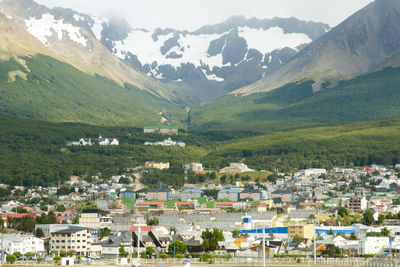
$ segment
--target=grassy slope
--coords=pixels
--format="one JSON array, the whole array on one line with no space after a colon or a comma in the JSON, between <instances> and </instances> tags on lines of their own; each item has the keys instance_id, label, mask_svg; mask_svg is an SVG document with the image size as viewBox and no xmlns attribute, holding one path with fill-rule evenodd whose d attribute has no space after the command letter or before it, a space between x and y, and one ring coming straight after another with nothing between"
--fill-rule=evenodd
<instances>
[{"instance_id":1,"label":"grassy slope","mask_svg":"<svg viewBox=\"0 0 400 267\"><path fill-rule=\"evenodd\" d=\"M400 162L400 119L387 119L327 127L318 127L273 133L226 142L215 151L209 154L205 163L210 162L221 165L234 161L244 160L250 167L259 168L274 169L318 167L330 167L334 165L361 166L374 163L383 164L395 164Z\"/></svg>"},{"instance_id":2,"label":"grassy slope","mask_svg":"<svg viewBox=\"0 0 400 267\"><path fill-rule=\"evenodd\" d=\"M130 85L122 87L112 81L102 77L88 75L67 64L61 62L47 56L38 55L38 56L24 58L28 69L13 60L0 62L0 111L8 114L52 121L64 121L83 122L102 125L135 124L159 124L161 117L158 113L162 112L174 124L185 118L185 112L176 105L150 93ZM14 76L15 81L10 81L10 76L16 71L23 72L27 77Z\"/></svg>"},{"instance_id":3,"label":"grassy slope","mask_svg":"<svg viewBox=\"0 0 400 267\"><path fill-rule=\"evenodd\" d=\"M313 126L338 124L382 118L400 117L400 110L398 106L400 98L400 68L387 68L381 71L361 76L351 80L339 83L332 88L325 89L313 94L310 80L297 84L289 84L267 93L259 93L247 96L228 95L212 103L193 109L191 113L191 126L195 129L236 129L264 132L268 132Z\"/></svg>"}]
</instances>

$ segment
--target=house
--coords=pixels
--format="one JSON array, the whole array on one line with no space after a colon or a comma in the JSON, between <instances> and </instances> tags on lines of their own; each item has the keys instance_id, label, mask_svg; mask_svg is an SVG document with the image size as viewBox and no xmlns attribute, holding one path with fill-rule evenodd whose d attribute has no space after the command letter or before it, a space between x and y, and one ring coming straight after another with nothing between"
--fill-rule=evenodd
<instances>
[{"instance_id":1,"label":"house","mask_svg":"<svg viewBox=\"0 0 400 267\"><path fill-rule=\"evenodd\" d=\"M276 190L271 193L271 197L272 199L280 197L283 203L284 202L289 202L293 201L294 197L294 194L289 190L279 189L277 190Z\"/></svg>"},{"instance_id":2,"label":"house","mask_svg":"<svg viewBox=\"0 0 400 267\"><path fill-rule=\"evenodd\" d=\"M239 200L239 190L234 188L230 188L232 189L223 189L218 192L218 197L216 198L220 200L224 199L228 199L226 200L235 202Z\"/></svg>"},{"instance_id":3,"label":"house","mask_svg":"<svg viewBox=\"0 0 400 267\"><path fill-rule=\"evenodd\" d=\"M147 194L147 200L151 200L154 199L160 201L168 201L170 198L170 190L163 188L152 188Z\"/></svg>"},{"instance_id":4,"label":"house","mask_svg":"<svg viewBox=\"0 0 400 267\"><path fill-rule=\"evenodd\" d=\"M188 163L190 164L185 164L184 167L185 170L189 170L194 172L197 173L203 172L203 165L200 163Z\"/></svg>"},{"instance_id":5,"label":"house","mask_svg":"<svg viewBox=\"0 0 400 267\"><path fill-rule=\"evenodd\" d=\"M171 140L171 138L167 138L169 139L164 139L163 141L151 142L147 142L149 141L144 142L144 145L159 146L178 146L185 147L185 143L184 142Z\"/></svg>"},{"instance_id":6,"label":"house","mask_svg":"<svg viewBox=\"0 0 400 267\"><path fill-rule=\"evenodd\" d=\"M102 253L101 253L104 257L105 258L114 258L118 257L119 253L119 248L124 245L126 251L131 254L131 248L134 249L131 247L132 239L132 232L130 231L120 231L110 235L107 239L103 240L102 244L101 245L102 249Z\"/></svg>"},{"instance_id":7,"label":"house","mask_svg":"<svg viewBox=\"0 0 400 267\"><path fill-rule=\"evenodd\" d=\"M112 221L112 217L108 216L106 216L110 213L107 211L96 209L86 209L82 211L79 221L80 225L91 228L102 228L106 227L111 228Z\"/></svg>"},{"instance_id":8,"label":"house","mask_svg":"<svg viewBox=\"0 0 400 267\"><path fill-rule=\"evenodd\" d=\"M44 240L36 237L32 235L10 234L2 234L2 240L0 235L0 243L1 243L5 253L9 254L13 254L16 252L23 254L25 254L29 252L34 253L38 253L42 254L45 253Z\"/></svg>"},{"instance_id":9,"label":"house","mask_svg":"<svg viewBox=\"0 0 400 267\"><path fill-rule=\"evenodd\" d=\"M194 189L186 189L180 193L180 198L182 201L186 201L190 199L196 199L202 197L203 197L203 191L197 188L192 188Z\"/></svg>"},{"instance_id":10,"label":"house","mask_svg":"<svg viewBox=\"0 0 400 267\"><path fill-rule=\"evenodd\" d=\"M314 210L295 210L288 213L288 217L290 220L291 221L301 222L302 221L309 221L311 218L316 216L316 211Z\"/></svg>"},{"instance_id":11,"label":"house","mask_svg":"<svg viewBox=\"0 0 400 267\"><path fill-rule=\"evenodd\" d=\"M143 202L138 202L136 205L136 207L140 210L157 209L164 209L165 207L165 201L145 201Z\"/></svg>"},{"instance_id":12,"label":"house","mask_svg":"<svg viewBox=\"0 0 400 267\"><path fill-rule=\"evenodd\" d=\"M76 253L76 255L86 256L101 255L101 246L97 244L92 242L91 234L88 228L79 226L72 226L66 229L61 230L51 234L50 245L50 250L60 252L61 250L65 251L74 250Z\"/></svg>"},{"instance_id":13,"label":"house","mask_svg":"<svg viewBox=\"0 0 400 267\"><path fill-rule=\"evenodd\" d=\"M178 135L178 126L144 126L143 131L145 133L156 133L174 135Z\"/></svg>"},{"instance_id":14,"label":"house","mask_svg":"<svg viewBox=\"0 0 400 267\"><path fill-rule=\"evenodd\" d=\"M389 237L366 237L362 239L359 242L360 249L362 254L383 254L385 248L389 248L390 244Z\"/></svg>"},{"instance_id":15,"label":"house","mask_svg":"<svg viewBox=\"0 0 400 267\"><path fill-rule=\"evenodd\" d=\"M119 140L116 138L102 138L101 133L97 139L98 144L101 146L105 146L114 145L118 146L119 144Z\"/></svg>"},{"instance_id":16,"label":"house","mask_svg":"<svg viewBox=\"0 0 400 267\"><path fill-rule=\"evenodd\" d=\"M254 170L249 168L243 163L230 163L229 167L226 167L220 170L220 173L227 173L231 174L247 172L253 172Z\"/></svg>"},{"instance_id":17,"label":"house","mask_svg":"<svg viewBox=\"0 0 400 267\"><path fill-rule=\"evenodd\" d=\"M164 162L152 161L148 161L146 162L145 163L145 168L163 169L169 169L170 165L169 162Z\"/></svg>"},{"instance_id":18,"label":"house","mask_svg":"<svg viewBox=\"0 0 400 267\"><path fill-rule=\"evenodd\" d=\"M93 144L91 140L91 138L81 138L77 141L67 141L67 146L92 146Z\"/></svg>"},{"instance_id":19,"label":"house","mask_svg":"<svg viewBox=\"0 0 400 267\"><path fill-rule=\"evenodd\" d=\"M254 189L245 189L241 191L239 196L241 200L242 199L252 199L254 201L258 201L262 200L262 192L258 190Z\"/></svg>"}]
</instances>

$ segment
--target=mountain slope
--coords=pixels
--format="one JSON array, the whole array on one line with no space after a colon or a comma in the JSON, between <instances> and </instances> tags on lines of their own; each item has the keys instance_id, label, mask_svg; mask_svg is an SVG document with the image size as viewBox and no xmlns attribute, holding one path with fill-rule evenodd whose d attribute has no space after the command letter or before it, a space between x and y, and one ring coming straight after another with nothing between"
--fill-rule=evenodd
<instances>
[{"instance_id":1,"label":"mountain slope","mask_svg":"<svg viewBox=\"0 0 400 267\"><path fill-rule=\"evenodd\" d=\"M319 125L328 125L383 118L400 118L400 110L398 106L400 99L400 68L386 68L379 71L357 77L351 80L340 82L332 88L324 88L314 93L312 86L314 82L310 80L305 80L301 82L288 84L277 89L262 93L255 93L247 96L231 95L225 96L212 103L199 107L194 108L191 112L191 129L207 129L214 130L219 129L244 130L262 132L267 132Z\"/></svg>"},{"instance_id":2,"label":"mountain slope","mask_svg":"<svg viewBox=\"0 0 400 267\"><path fill-rule=\"evenodd\" d=\"M98 75L93 76L82 72L72 66L48 56L40 55L12 58L6 61L0 61L0 112L9 114L52 121L66 121L83 122L101 125L136 124L158 124L165 119L174 124L180 122L180 118L184 118L185 112L176 105L157 95L128 84L122 87L113 81Z\"/></svg>"},{"instance_id":3,"label":"mountain slope","mask_svg":"<svg viewBox=\"0 0 400 267\"><path fill-rule=\"evenodd\" d=\"M260 79L275 69L289 61L304 45L316 39L329 30L329 26L323 23L307 22L292 18L277 18L260 20L256 18L246 19L240 15L218 24L204 26L197 30L192 32L169 29L157 29L153 31L131 28L124 20L110 19L104 20L96 26L100 34L95 36L113 53L120 58L128 62L135 68L163 82L182 86L202 100L202 102L209 102L231 91L251 83Z\"/></svg>"},{"instance_id":4,"label":"mountain slope","mask_svg":"<svg viewBox=\"0 0 400 267\"><path fill-rule=\"evenodd\" d=\"M110 53L106 47L96 39L97 30L94 26L93 30L89 25L95 25L95 21L89 16L78 13L72 10L59 8L49 9L44 6L36 4L33 0L4 0L0 2L0 11L9 18L7 24L17 24L39 40L48 51L47 53L36 51L38 53L45 54L49 54L59 60L69 63L80 70L92 75L97 74L113 80L122 86L126 83L129 83L140 89L149 91L171 100L190 99L190 96L177 88L166 88L154 80L139 72L134 70L121 60ZM33 50L30 54L34 54Z\"/></svg>"},{"instance_id":5,"label":"mountain slope","mask_svg":"<svg viewBox=\"0 0 400 267\"><path fill-rule=\"evenodd\" d=\"M314 87L314 91L319 90L321 85L325 81L330 81L334 82L341 79L346 79L354 77L360 74L364 74L374 70L393 57L400 53L400 0L376 0L350 17L327 33L303 49L287 64L272 73L264 79L256 83L238 90L234 93L250 94L256 92L267 91L281 86L286 83L299 81L303 79L311 79L315 81Z\"/></svg>"}]
</instances>

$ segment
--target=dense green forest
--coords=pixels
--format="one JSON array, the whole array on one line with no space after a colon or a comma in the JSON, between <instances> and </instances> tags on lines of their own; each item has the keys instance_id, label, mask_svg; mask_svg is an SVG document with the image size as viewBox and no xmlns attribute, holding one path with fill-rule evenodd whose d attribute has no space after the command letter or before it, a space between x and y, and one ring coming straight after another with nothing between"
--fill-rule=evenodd
<instances>
[{"instance_id":1,"label":"dense green forest","mask_svg":"<svg viewBox=\"0 0 400 267\"><path fill-rule=\"evenodd\" d=\"M269 132L314 126L332 125L383 118L400 117L399 103L400 99L400 68L386 68L382 70L361 76L348 81L340 81L336 85L324 84L324 89L313 93L312 85L313 81L307 80L292 84L288 84L282 87L266 93L258 93L246 96L234 95L228 95L206 105L193 108L191 114L191 129L205 129L248 130L261 132Z\"/></svg>"},{"instance_id":2,"label":"dense green forest","mask_svg":"<svg viewBox=\"0 0 400 267\"><path fill-rule=\"evenodd\" d=\"M65 121L82 122L99 125L123 125L160 123L161 111L166 119L175 124L186 120L186 113L183 107L170 102L159 96L128 84L123 88L113 81L97 75L88 75L69 65L47 56L37 55L32 57L26 57L22 59L10 59L6 61L0 61L0 111L7 114L59 122Z\"/></svg>"},{"instance_id":3,"label":"dense green forest","mask_svg":"<svg viewBox=\"0 0 400 267\"><path fill-rule=\"evenodd\" d=\"M380 120L336 126L302 129L259 135L249 132L222 131L218 132L183 132L172 139L186 142L186 148L170 147L144 146L142 142L160 140L169 137L164 135L143 135L142 128L128 127L102 127L73 123L54 123L18 118L0 114L0 182L15 185L54 185L72 175L96 175L101 173L104 178L124 172L128 168L138 166L149 160L156 161L169 161L172 169L164 171L157 171L146 176L144 183L157 186L161 180L166 185L175 185L180 186L183 182L183 164L194 161L203 163L207 169L216 169L224 167L231 162L243 161L252 168L270 170L291 170L295 168L344 166L360 166L373 163L386 164L399 163L400 147L400 119L392 119ZM121 145L116 147L101 147L97 145L89 147L65 147L65 141L87 137L96 138L100 133L105 137L115 137L120 139ZM202 182L203 177L195 177L190 174L189 181Z\"/></svg>"}]
</instances>

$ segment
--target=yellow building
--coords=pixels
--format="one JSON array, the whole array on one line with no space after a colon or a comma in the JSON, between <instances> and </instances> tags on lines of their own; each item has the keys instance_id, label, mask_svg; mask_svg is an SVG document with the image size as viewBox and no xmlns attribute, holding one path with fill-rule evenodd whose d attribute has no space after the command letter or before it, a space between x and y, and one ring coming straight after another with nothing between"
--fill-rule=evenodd
<instances>
[{"instance_id":1,"label":"yellow building","mask_svg":"<svg viewBox=\"0 0 400 267\"><path fill-rule=\"evenodd\" d=\"M306 239L312 239L314 236L315 232L315 228L313 224L300 224L296 225L289 225L288 228L288 235L291 239L292 238L297 235L298 235Z\"/></svg>"}]
</instances>

